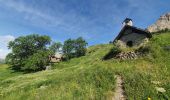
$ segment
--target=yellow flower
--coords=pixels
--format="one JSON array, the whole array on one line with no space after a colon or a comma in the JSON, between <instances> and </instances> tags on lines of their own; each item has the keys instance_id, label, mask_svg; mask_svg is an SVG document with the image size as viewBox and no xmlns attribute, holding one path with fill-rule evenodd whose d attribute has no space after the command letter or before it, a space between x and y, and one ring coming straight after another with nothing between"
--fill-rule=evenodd
<instances>
[{"instance_id":1,"label":"yellow flower","mask_svg":"<svg viewBox=\"0 0 170 100\"><path fill-rule=\"evenodd\" d=\"M150 96L149 98L148 96L148 100L151 100Z\"/></svg>"}]
</instances>

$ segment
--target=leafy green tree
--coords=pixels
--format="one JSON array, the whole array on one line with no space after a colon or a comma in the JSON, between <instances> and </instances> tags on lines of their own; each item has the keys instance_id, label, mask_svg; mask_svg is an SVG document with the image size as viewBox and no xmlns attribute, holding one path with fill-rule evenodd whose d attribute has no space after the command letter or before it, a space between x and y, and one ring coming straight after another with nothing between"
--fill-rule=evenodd
<instances>
[{"instance_id":1,"label":"leafy green tree","mask_svg":"<svg viewBox=\"0 0 170 100\"><path fill-rule=\"evenodd\" d=\"M22 68L22 70L31 71L39 71L46 68L46 67L49 63L50 62L49 57L49 55L52 53L48 50L40 50L38 51L31 56L26 60L25 60L24 64L26 65Z\"/></svg>"},{"instance_id":2,"label":"leafy green tree","mask_svg":"<svg viewBox=\"0 0 170 100\"><path fill-rule=\"evenodd\" d=\"M74 57L75 50L74 45L75 41L71 39L69 39L65 41L63 47L63 52L66 59L69 59Z\"/></svg>"},{"instance_id":3,"label":"leafy green tree","mask_svg":"<svg viewBox=\"0 0 170 100\"><path fill-rule=\"evenodd\" d=\"M6 58L6 63L7 63L11 65L13 69L20 70L24 70L24 72L27 68L28 70L28 66L25 65L29 65L28 63L32 62L34 60L35 62L35 54L39 55L37 53L41 51L42 54L42 50L45 54L46 53L47 47L47 45L49 45L51 41L50 37L48 36L41 36L37 34L31 34L33 35L22 36L17 38L13 41L9 42L9 46L8 46L12 51L12 53L9 53ZM37 65L37 64L33 63L34 64L35 64L34 67L40 67L38 66ZM46 57L46 55L40 55L44 57L40 57L42 58ZM39 62L38 58L36 61L37 62ZM40 69L44 69L42 68L38 68L38 70ZM35 71L35 68L32 69L33 70ZM47 63L46 61L45 63ZM31 70L31 66L30 69Z\"/></svg>"},{"instance_id":4,"label":"leafy green tree","mask_svg":"<svg viewBox=\"0 0 170 100\"><path fill-rule=\"evenodd\" d=\"M53 42L51 46L49 48L52 52L54 55L56 52L60 52L60 48L62 48L62 46L61 42Z\"/></svg>"},{"instance_id":5,"label":"leafy green tree","mask_svg":"<svg viewBox=\"0 0 170 100\"><path fill-rule=\"evenodd\" d=\"M86 52L86 50L87 42L81 37L78 38L74 40L75 39L69 39L64 42L63 48L63 52L65 56L66 59L70 59L76 57L84 56Z\"/></svg>"},{"instance_id":6,"label":"leafy green tree","mask_svg":"<svg viewBox=\"0 0 170 100\"><path fill-rule=\"evenodd\" d=\"M76 39L75 42L74 47L75 45L75 56L77 57L84 56L86 52L86 47L88 43L81 37L80 37Z\"/></svg>"}]
</instances>

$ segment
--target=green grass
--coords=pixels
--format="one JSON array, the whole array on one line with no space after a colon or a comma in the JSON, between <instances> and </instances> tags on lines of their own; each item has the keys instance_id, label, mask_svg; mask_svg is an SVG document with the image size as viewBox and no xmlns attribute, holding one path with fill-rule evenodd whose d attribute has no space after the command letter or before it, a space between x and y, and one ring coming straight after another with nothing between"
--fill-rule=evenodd
<instances>
[{"instance_id":1,"label":"green grass","mask_svg":"<svg viewBox=\"0 0 170 100\"><path fill-rule=\"evenodd\" d=\"M71 99L105 99L109 98L113 95L113 91L115 87L115 80L114 73L111 67L106 67L99 64L97 63L104 54L100 53L100 51L96 51L96 52L80 58L74 59L68 62L64 62L56 65L56 68L50 71L44 71L35 73L27 74L23 74L13 77L9 77L5 79L0 82L0 88L1 98L8 100L11 99L16 100L29 99L27 100L33 99L31 100L38 99L43 100L52 99L60 99L64 100ZM103 50L101 51L109 50L110 46L105 45L97 46L98 47L106 47L100 50Z\"/></svg>"},{"instance_id":2,"label":"green grass","mask_svg":"<svg viewBox=\"0 0 170 100\"><path fill-rule=\"evenodd\" d=\"M153 100L166 100L170 99L170 51L164 49L165 46L170 46L170 33L167 32L163 34L155 35L146 46L150 49L149 54L144 57L134 60L126 60L122 61L113 59L103 61L102 59L113 47L113 45L98 45L89 47L86 56L78 58L71 59L70 61L57 64L54 65L54 69L49 71L43 71L35 73L28 74L18 73L11 73L11 72L6 65L0 65L0 99L7 100L36 100L34 99L41 100L55 99L60 100L73 100L71 99L86 100L91 99L98 100L102 99L103 100L110 100L113 95L115 87L115 77L114 79L115 74L122 75L124 81L125 91L127 96L129 100L147 100L148 96ZM164 93L160 93L156 91L155 87L162 87L167 91ZM158 81L160 84L154 84L153 81Z\"/></svg>"},{"instance_id":3,"label":"green grass","mask_svg":"<svg viewBox=\"0 0 170 100\"><path fill-rule=\"evenodd\" d=\"M0 81L1 81L10 77L11 78L21 74L21 72L16 72L12 70L10 70L9 66L5 64L0 64Z\"/></svg>"}]
</instances>

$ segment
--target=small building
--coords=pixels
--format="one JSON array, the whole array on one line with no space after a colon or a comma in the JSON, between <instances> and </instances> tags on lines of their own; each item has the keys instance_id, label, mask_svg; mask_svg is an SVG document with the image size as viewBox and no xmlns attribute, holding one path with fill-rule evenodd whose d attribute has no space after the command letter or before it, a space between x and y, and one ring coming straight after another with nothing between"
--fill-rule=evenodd
<instances>
[{"instance_id":1,"label":"small building","mask_svg":"<svg viewBox=\"0 0 170 100\"><path fill-rule=\"evenodd\" d=\"M123 23L123 27L118 35L115 39L114 42L116 42L126 47L131 47L140 46L144 41L148 41L148 39L152 37L151 33L142 29L135 27L133 25L132 19L128 18L127 18L123 21L122 25Z\"/></svg>"},{"instance_id":2,"label":"small building","mask_svg":"<svg viewBox=\"0 0 170 100\"><path fill-rule=\"evenodd\" d=\"M60 53L56 53L56 54L49 57L51 63L54 63L61 62L63 58L63 55Z\"/></svg>"}]
</instances>

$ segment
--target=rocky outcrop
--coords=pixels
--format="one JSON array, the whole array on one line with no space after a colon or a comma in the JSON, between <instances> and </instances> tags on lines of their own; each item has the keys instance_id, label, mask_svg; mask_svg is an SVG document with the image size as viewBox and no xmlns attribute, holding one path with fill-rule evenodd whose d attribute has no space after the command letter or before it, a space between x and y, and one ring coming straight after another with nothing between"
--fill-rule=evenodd
<instances>
[{"instance_id":1,"label":"rocky outcrop","mask_svg":"<svg viewBox=\"0 0 170 100\"><path fill-rule=\"evenodd\" d=\"M115 58L118 59L124 60L127 59L137 59L138 58L138 54L132 51L130 52L122 52L116 55Z\"/></svg>"},{"instance_id":2,"label":"rocky outcrop","mask_svg":"<svg viewBox=\"0 0 170 100\"><path fill-rule=\"evenodd\" d=\"M145 56L147 54L142 52L136 51L131 51L129 52L121 52L117 54L117 55L113 58L122 60L131 59L136 59L142 56Z\"/></svg>"},{"instance_id":3,"label":"rocky outcrop","mask_svg":"<svg viewBox=\"0 0 170 100\"><path fill-rule=\"evenodd\" d=\"M147 31L152 32L156 32L167 29L170 29L170 13L166 13L166 14L161 16L156 22L157 23L155 23L147 28Z\"/></svg>"}]
</instances>

